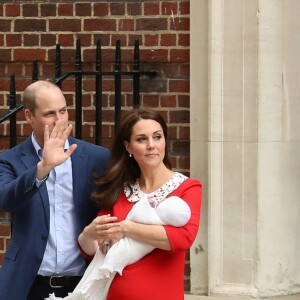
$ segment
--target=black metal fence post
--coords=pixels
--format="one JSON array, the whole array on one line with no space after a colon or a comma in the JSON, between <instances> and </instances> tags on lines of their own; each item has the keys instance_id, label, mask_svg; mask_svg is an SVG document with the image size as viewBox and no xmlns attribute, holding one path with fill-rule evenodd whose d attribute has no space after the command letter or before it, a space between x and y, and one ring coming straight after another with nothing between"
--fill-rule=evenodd
<instances>
[{"instance_id":1,"label":"black metal fence post","mask_svg":"<svg viewBox=\"0 0 300 300\"><path fill-rule=\"evenodd\" d=\"M102 55L101 42L100 38L97 42L96 53L96 65L95 86L95 141L97 145L101 145L102 143L102 90Z\"/></svg>"},{"instance_id":2,"label":"black metal fence post","mask_svg":"<svg viewBox=\"0 0 300 300\"><path fill-rule=\"evenodd\" d=\"M61 67L61 57L60 44L58 44L57 46L56 44L55 59L55 81L56 85L58 85L61 89L61 83L60 79L62 74Z\"/></svg>"},{"instance_id":3,"label":"black metal fence post","mask_svg":"<svg viewBox=\"0 0 300 300\"><path fill-rule=\"evenodd\" d=\"M133 77L133 106L134 108L138 108L140 103L140 98L139 100L140 92L140 66L139 47L139 40L136 40L135 42L134 51L134 55L133 72L134 70Z\"/></svg>"},{"instance_id":4,"label":"black metal fence post","mask_svg":"<svg viewBox=\"0 0 300 300\"><path fill-rule=\"evenodd\" d=\"M75 132L77 138L81 139L82 137L82 77L81 50L81 45L80 40L77 40L76 47L76 55L75 72L76 70L75 79L75 96L76 108L75 113L76 117Z\"/></svg>"},{"instance_id":5,"label":"black metal fence post","mask_svg":"<svg viewBox=\"0 0 300 300\"><path fill-rule=\"evenodd\" d=\"M39 76L38 71L38 65L37 60L33 60L33 64L32 75L32 82L33 82L37 81Z\"/></svg>"},{"instance_id":6,"label":"black metal fence post","mask_svg":"<svg viewBox=\"0 0 300 300\"><path fill-rule=\"evenodd\" d=\"M121 53L120 40L117 40L116 43L115 62L115 130L118 128L120 120L121 110L121 77L120 72L121 74Z\"/></svg>"},{"instance_id":7,"label":"black metal fence post","mask_svg":"<svg viewBox=\"0 0 300 300\"><path fill-rule=\"evenodd\" d=\"M9 100L10 110L13 110L16 106L16 99L15 80L15 76L13 75L11 75L10 82L10 95ZM16 114L12 114L10 118L10 143L11 147L15 146L16 144Z\"/></svg>"}]
</instances>

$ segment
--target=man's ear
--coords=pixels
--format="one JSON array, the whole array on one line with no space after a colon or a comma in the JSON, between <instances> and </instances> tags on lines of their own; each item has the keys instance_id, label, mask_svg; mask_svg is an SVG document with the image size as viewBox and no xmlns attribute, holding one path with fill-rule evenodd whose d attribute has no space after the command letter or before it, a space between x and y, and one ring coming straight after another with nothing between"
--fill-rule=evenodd
<instances>
[{"instance_id":1,"label":"man's ear","mask_svg":"<svg viewBox=\"0 0 300 300\"><path fill-rule=\"evenodd\" d=\"M24 114L25 114L25 118L28 123L31 123L32 118L32 114L29 109L25 109Z\"/></svg>"}]
</instances>

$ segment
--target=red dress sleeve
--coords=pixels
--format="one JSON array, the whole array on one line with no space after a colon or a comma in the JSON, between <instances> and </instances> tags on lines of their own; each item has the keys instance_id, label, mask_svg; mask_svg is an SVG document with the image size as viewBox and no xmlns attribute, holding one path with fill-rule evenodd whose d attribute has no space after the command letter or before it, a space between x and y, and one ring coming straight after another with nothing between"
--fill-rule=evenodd
<instances>
[{"instance_id":1,"label":"red dress sleeve","mask_svg":"<svg viewBox=\"0 0 300 300\"><path fill-rule=\"evenodd\" d=\"M199 228L200 220L200 216L202 197L202 187L201 183L197 180L188 178L175 190L167 196L177 196L184 200L189 206L191 210L191 215L190 219L187 224L181 227L175 227L166 225L164 226L172 248L172 252L180 250L188 250L191 246L195 239Z\"/></svg>"}]
</instances>

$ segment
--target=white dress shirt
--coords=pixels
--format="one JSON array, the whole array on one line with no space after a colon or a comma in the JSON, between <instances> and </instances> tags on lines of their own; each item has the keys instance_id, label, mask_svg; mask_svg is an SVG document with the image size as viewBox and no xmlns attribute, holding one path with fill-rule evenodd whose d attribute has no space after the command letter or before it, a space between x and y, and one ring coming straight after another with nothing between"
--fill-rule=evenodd
<instances>
[{"instance_id":1,"label":"white dress shirt","mask_svg":"<svg viewBox=\"0 0 300 300\"><path fill-rule=\"evenodd\" d=\"M85 261L78 248L77 241L78 235L77 222L73 194L73 187L72 164L71 157L62 164L54 168L46 179L46 184L48 193L50 210L50 231L43 259L38 274L45 276L57 275L72 276L79 276L83 275L86 266ZM42 158L42 149L37 143L32 133L32 142L37 153L40 159ZM69 148L68 139L65 144L65 149Z\"/></svg>"}]
</instances>

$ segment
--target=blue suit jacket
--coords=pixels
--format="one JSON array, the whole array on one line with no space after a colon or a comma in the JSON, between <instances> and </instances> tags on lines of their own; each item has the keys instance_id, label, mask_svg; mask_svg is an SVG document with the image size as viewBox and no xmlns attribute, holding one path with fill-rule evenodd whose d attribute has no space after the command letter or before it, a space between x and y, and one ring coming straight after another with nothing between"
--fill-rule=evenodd
<instances>
[{"instance_id":1,"label":"blue suit jacket","mask_svg":"<svg viewBox=\"0 0 300 300\"><path fill-rule=\"evenodd\" d=\"M15 147L0 154L0 210L10 212L12 221L13 233L11 242L5 254L2 266L0 270L0 299L15 300L26 300L30 289L37 275L44 254L49 232L49 224L50 212L46 183L39 188L35 186L36 166L39 160L31 141L30 136L22 143ZM71 156L73 177L73 193L78 224L78 236L87 224L88 224L95 218L99 209L93 202L90 197L92 191L94 187L90 177L94 171L100 176L107 166L109 155L109 151L102 147L69 137L69 144L77 143L78 147Z\"/></svg>"}]
</instances>

